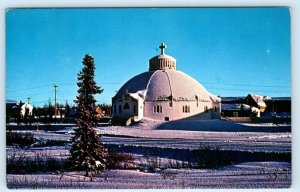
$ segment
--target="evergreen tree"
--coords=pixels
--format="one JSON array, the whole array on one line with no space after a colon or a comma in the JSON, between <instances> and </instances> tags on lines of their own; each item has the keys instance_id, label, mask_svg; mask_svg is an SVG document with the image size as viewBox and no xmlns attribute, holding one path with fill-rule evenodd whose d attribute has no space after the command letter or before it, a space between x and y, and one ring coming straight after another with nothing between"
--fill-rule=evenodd
<instances>
[{"instance_id":1,"label":"evergreen tree","mask_svg":"<svg viewBox=\"0 0 300 192\"><path fill-rule=\"evenodd\" d=\"M73 138L72 137L74 143L70 151L71 155L70 159L73 163L74 167L80 168L85 170L85 176L90 176L90 171L101 171L105 169L106 163L107 151L100 142L100 137L98 136L93 128L97 126L96 109L96 101L94 98L94 94L99 94L104 90L97 86L94 80L94 76L95 66L93 57L88 54L82 59L83 66L82 70L78 74L78 93L77 100L73 101L77 104L78 113L77 124L78 128L75 130L75 134Z\"/></svg>"}]
</instances>

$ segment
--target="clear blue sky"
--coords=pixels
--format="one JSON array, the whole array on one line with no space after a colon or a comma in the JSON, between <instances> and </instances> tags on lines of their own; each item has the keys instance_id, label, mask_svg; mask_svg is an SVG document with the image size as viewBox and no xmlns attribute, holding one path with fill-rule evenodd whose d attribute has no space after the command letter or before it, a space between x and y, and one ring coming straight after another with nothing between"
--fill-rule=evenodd
<instances>
[{"instance_id":1,"label":"clear blue sky","mask_svg":"<svg viewBox=\"0 0 300 192\"><path fill-rule=\"evenodd\" d=\"M103 88L104 92L96 97L99 103L111 103L111 98L122 85L132 77L148 70L148 59L160 53L158 47L161 42L165 42L167 46L166 53L177 59L177 69L191 76L200 82L211 93L222 96L244 96L250 93L272 96L291 96L290 15L288 8L145 8L134 9L130 8L92 8L90 9L12 9L6 12L6 99L27 101L27 97L31 97L31 103L35 105L44 105L50 99L54 104L54 92L53 83L58 84L57 93L59 103L72 102L77 94L77 74L82 67L82 59L87 52L94 57L96 65L95 79L98 85Z\"/></svg>"}]
</instances>

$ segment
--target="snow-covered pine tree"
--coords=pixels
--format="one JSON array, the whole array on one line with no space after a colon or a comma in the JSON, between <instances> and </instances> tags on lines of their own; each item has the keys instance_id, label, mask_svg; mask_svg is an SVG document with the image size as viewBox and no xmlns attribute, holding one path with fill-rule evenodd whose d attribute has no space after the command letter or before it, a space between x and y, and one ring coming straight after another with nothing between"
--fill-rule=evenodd
<instances>
[{"instance_id":1,"label":"snow-covered pine tree","mask_svg":"<svg viewBox=\"0 0 300 192\"><path fill-rule=\"evenodd\" d=\"M78 93L77 100L75 100L79 112L77 120L77 124L78 128L75 130L75 134L72 140L74 142L70 151L71 156L70 159L73 164L73 166L85 170L85 176L90 176L90 171L100 171L104 170L106 165L107 151L104 147L100 142L100 137L96 133L96 132L93 128L97 126L96 111L96 101L94 98L94 94L99 94L104 90L96 85L94 78L94 73L95 69L94 58L88 54L86 54L82 61L83 65L82 70L78 74Z\"/></svg>"}]
</instances>

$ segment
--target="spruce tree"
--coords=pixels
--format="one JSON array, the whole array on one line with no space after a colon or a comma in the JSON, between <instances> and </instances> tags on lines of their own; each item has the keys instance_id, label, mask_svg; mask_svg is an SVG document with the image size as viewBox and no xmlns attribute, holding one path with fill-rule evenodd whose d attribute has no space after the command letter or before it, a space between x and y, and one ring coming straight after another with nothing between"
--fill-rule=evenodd
<instances>
[{"instance_id":1,"label":"spruce tree","mask_svg":"<svg viewBox=\"0 0 300 192\"><path fill-rule=\"evenodd\" d=\"M77 120L77 124L78 128L75 130L75 134L72 140L74 142L70 151L71 156L70 159L74 167L85 170L85 176L90 176L90 171L101 171L105 169L107 153L107 151L100 142L100 137L96 133L94 129L97 125L96 110L96 101L94 98L94 94L99 94L104 90L96 85L94 78L94 73L95 69L94 58L88 54L86 54L82 61L83 65L82 70L78 74L78 89L78 93L77 100L73 101L77 104L77 108L79 113Z\"/></svg>"}]
</instances>

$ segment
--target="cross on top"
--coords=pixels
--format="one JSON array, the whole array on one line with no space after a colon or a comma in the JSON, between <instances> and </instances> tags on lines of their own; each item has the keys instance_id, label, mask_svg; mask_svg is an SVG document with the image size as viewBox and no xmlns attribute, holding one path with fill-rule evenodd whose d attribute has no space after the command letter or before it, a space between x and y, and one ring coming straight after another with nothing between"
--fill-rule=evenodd
<instances>
[{"instance_id":1,"label":"cross on top","mask_svg":"<svg viewBox=\"0 0 300 192\"><path fill-rule=\"evenodd\" d=\"M163 43L158 47L161 49L161 54L164 54L164 49L168 47L165 45L167 44Z\"/></svg>"}]
</instances>

